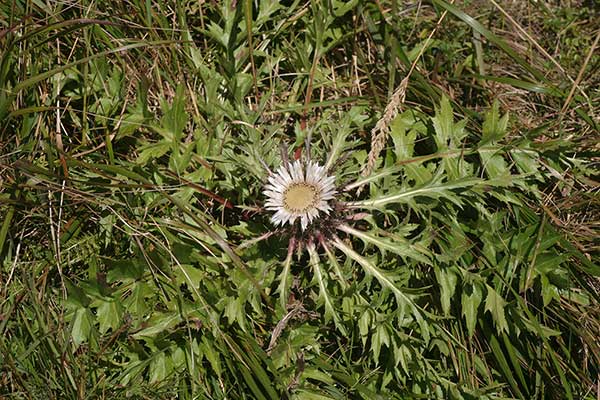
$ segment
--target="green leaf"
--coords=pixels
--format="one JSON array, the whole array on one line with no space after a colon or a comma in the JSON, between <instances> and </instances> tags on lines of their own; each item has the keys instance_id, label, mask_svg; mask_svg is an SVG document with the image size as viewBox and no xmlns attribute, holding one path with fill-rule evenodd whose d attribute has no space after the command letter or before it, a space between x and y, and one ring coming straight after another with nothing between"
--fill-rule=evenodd
<instances>
[{"instance_id":1,"label":"green leaf","mask_svg":"<svg viewBox=\"0 0 600 400\"><path fill-rule=\"evenodd\" d=\"M503 157L504 152L498 146L483 146L478 149L482 165L490 179L505 177L510 180L510 172L506 163Z\"/></svg>"},{"instance_id":2,"label":"green leaf","mask_svg":"<svg viewBox=\"0 0 600 400\"><path fill-rule=\"evenodd\" d=\"M402 320L407 309L411 313L421 328L421 334L427 343L430 337L429 327L422 314L419 308L406 293L405 293L396 285L391 276L378 268L365 258L361 256L337 238L331 243L347 255L361 265L367 274L376 278L383 287L390 290L395 296L401 311L399 319Z\"/></svg>"},{"instance_id":3,"label":"green leaf","mask_svg":"<svg viewBox=\"0 0 600 400\"><path fill-rule=\"evenodd\" d=\"M281 307L285 312L288 301L291 282L290 270L292 259L293 253L290 249L284 263L282 271L279 277L279 284L276 292L279 294Z\"/></svg>"},{"instance_id":4,"label":"green leaf","mask_svg":"<svg viewBox=\"0 0 600 400\"><path fill-rule=\"evenodd\" d=\"M498 333L502 333L504 331L508 333L509 330L505 315L504 308L506 303L504 299L490 286L486 284L487 294L485 304L485 310L490 312L494 320Z\"/></svg>"},{"instance_id":5,"label":"green leaf","mask_svg":"<svg viewBox=\"0 0 600 400\"><path fill-rule=\"evenodd\" d=\"M351 190L371 182L378 182L381 178L400 172L403 168L403 166L396 166L398 165L380 170L365 177L359 178L355 181L349 184L344 187L344 191L351 191Z\"/></svg>"},{"instance_id":6,"label":"green leaf","mask_svg":"<svg viewBox=\"0 0 600 400\"><path fill-rule=\"evenodd\" d=\"M490 143L494 143L502 138L506 135L508 123L508 113L501 117L499 114L499 103L495 100L491 109L487 113L482 128L482 138L480 142L480 146Z\"/></svg>"},{"instance_id":7,"label":"green leaf","mask_svg":"<svg viewBox=\"0 0 600 400\"><path fill-rule=\"evenodd\" d=\"M106 333L110 329L114 331L120 326L122 313L122 308L121 304L117 301L103 301L100 305L97 310L97 317L99 324L99 329L100 333Z\"/></svg>"},{"instance_id":8,"label":"green leaf","mask_svg":"<svg viewBox=\"0 0 600 400\"><path fill-rule=\"evenodd\" d=\"M387 327L383 324L377 327L371 339L371 349L373 352L373 356L377 365L382 345L386 345L389 350L390 344L390 339L389 334L387 331Z\"/></svg>"},{"instance_id":9,"label":"green leaf","mask_svg":"<svg viewBox=\"0 0 600 400\"><path fill-rule=\"evenodd\" d=\"M521 173L527 175L531 175L535 174L538 179L541 179L540 169L540 165L538 161L538 154L534 151L525 146L520 146L519 148L513 149L509 152L512 159Z\"/></svg>"},{"instance_id":10,"label":"green leaf","mask_svg":"<svg viewBox=\"0 0 600 400\"><path fill-rule=\"evenodd\" d=\"M513 372L508 363L504 355L504 353L498 341L496 336L492 335L490 339L490 346L492 350L492 355L496 360L504 376L508 381L512 389L517 393L520 398L525 398L521 392L513 374Z\"/></svg>"},{"instance_id":11,"label":"green leaf","mask_svg":"<svg viewBox=\"0 0 600 400\"><path fill-rule=\"evenodd\" d=\"M358 320L359 333L360 333L363 344L363 346L365 345L370 333L372 323L374 319L373 311L368 309L363 312Z\"/></svg>"},{"instance_id":12,"label":"green leaf","mask_svg":"<svg viewBox=\"0 0 600 400\"><path fill-rule=\"evenodd\" d=\"M166 140L162 140L155 143L146 144L139 147L138 151L139 155L136 161L139 164L145 164L152 159L156 159L159 158L165 154L170 150L172 146L170 142Z\"/></svg>"},{"instance_id":13,"label":"green leaf","mask_svg":"<svg viewBox=\"0 0 600 400\"><path fill-rule=\"evenodd\" d=\"M433 199L444 198L460 206L461 202L460 197L453 192L453 190L470 188L484 185L485 181L475 177L458 179L445 182L441 182L443 176L439 173L438 176L433 178L429 183L421 186L410 188L406 188L377 197L366 200L345 203L350 207L357 208L378 208L395 203L408 203L417 197L425 197Z\"/></svg>"},{"instance_id":14,"label":"green leaf","mask_svg":"<svg viewBox=\"0 0 600 400\"><path fill-rule=\"evenodd\" d=\"M140 376L150 362L148 359L143 361L138 361L130 362L125 370L121 379L120 380L120 384L124 386L124 387L130 384L130 382Z\"/></svg>"},{"instance_id":15,"label":"green leaf","mask_svg":"<svg viewBox=\"0 0 600 400\"><path fill-rule=\"evenodd\" d=\"M507 77L499 76L493 76L473 74L473 78L480 79L490 81L497 82L509 85L519 88L524 89L531 92L544 94L557 95L557 91L551 87L537 83L533 83L529 81Z\"/></svg>"},{"instance_id":16,"label":"green leaf","mask_svg":"<svg viewBox=\"0 0 600 400\"><path fill-rule=\"evenodd\" d=\"M216 374L220 377L222 376L222 369L220 357L218 352L214 348L212 343L207 336L203 336L200 344L199 342L199 348L202 353L209 363L212 368Z\"/></svg>"},{"instance_id":17,"label":"green leaf","mask_svg":"<svg viewBox=\"0 0 600 400\"><path fill-rule=\"evenodd\" d=\"M175 149L181 141L184 128L187 123L189 116L185 110L186 100L186 96L183 85L179 85L177 88L176 93L170 106L165 101L161 104L164 114L161 120L162 127L165 131L165 139L169 140Z\"/></svg>"},{"instance_id":18,"label":"green leaf","mask_svg":"<svg viewBox=\"0 0 600 400\"><path fill-rule=\"evenodd\" d=\"M88 306L92 301L90 297L86 294L84 290L67 279L65 279L65 285L67 289L67 293L68 295L67 299L68 303L84 308Z\"/></svg>"},{"instance_id":19,"label":"green leaf","mask_svg":"<svg viewBox=\"0 0 600 400\"><path fill-rule=\"evenodd\" d=\"M333 139L327 160L324 167L327 171L334 166L335 162L339 159L340 155L348 144L346 140L348 136L353 132L347 125L342 125L337 131Z\"/></svg>"},{"instance_id":20,"label":"green leaf","mask_svg":"<svg viewBox=\"0 0 600 400\"><path fill-rule=\"evenodd\" d=\"M331 385L335 384L335 381L327 371L323 371L315 368L308 368L303 371L302 377L307 379L311 379Z\"/></svg>"},{"instance_id":21,"label":"green leaf","mask_svg":"<svg viewBox=\"0 0 600 400\"><path fill-rule=\"evenodd\" d=\"M152 358L149 367L149 379L151 383L162 382L172 371L172 363L170 357L167 357L163 351L155 353Z\"/></svg>"},{"instance_id":22,"label":"green leaf","mask_svg":"<svg viewBox=\"0 0 600 400\"><path fill-rule=\"evenodd\" d=\"M397 116L392 122L390 128L390 135L393 141L397 163L400 163L402 168L406 171L406 176L410 179L414 180L416 185L421 185L431 180L432 176L428 168L417 162L409 162L413 157L415 144L419 131L424 130L424 124L416 122L412 112L406 112Z\"/></svg>"},{"instance_id":23,"label":"green leaf","mask_svg":"<svg viewBox=\"0 0 600 400\"><path fill-rule=\"evenodd\" d=\"M154 294L148 285L144 282L135 282L131 291L131 294L123 300L123 305L131 314L141 316L145 315L148 310L148 307L145 299L149 297Z\"/></svg>"},{"instance_id":24,"label":"green leaf","mask_svg":"<svg viewBox=\"0 0 600 400\"><path fill-rule=\"evenodd\" d=\"M325 310L325 321L327 322L333 318L335 325L345 336L346 330L342 323L334 305L333 300L330 296L327 289L327 281L326 276L321 269L319 257L314 247L311 243L307 248L310 258L310 263L314 272L314 276L318 283L319 287L319 299L324 302Z\"/></svg>"},{"instance_id":25,"label":"green leaf","mask_svg":"<svg viewBox=\"0 0 600 400\"><path fill-rule=\"evenodd\" d=\"M89 340L92 332L94 323L94 319L91 311L87 308L78 308L75 313L71 335L73 342L76 347L85 342Z\"/></svg>"},{"instance_id":26,"label":"green leaf","mask_svg":"<svg viewBox=\"0 0 600 400\"><path fill-rule=\"evenodd\" d=\"M427 249L424 248L417 250L417 246L413 245L407 240L397 236L391 236L391 239L380 237L373 234L355 229L346 224L342 224L337 227L342 231L359 238L365 242L372 244L382 251L386 250L394 253L404 258L411 259L427 264L431 263L427 255Z\"/></svg>"},{"instance_id":27,"label":"green leaf","mask_svg":"<svg viewBox=\"0 0 600 400\"><path fill-rule=\"evenodd\" d=\"M416 123L412 113L405 112L405 113L400 114L390 123L390 136L394 144L394 150L397 160L408 160L412 158L414 153L414 149L417 132L416 130L411 130L407 132L412 125Z\"/></svg>"},{"instance_id":28,"label":"green leaf","mask_svg":"<svg viewBox=\"0 0 600 400\"><path fill-rule=\"evenodd\" d=\"M157 335L167 330L181 322L182 320L181 314L177 311L172 311L174 312L157 313L152 316L147 322L148 327L132 335L135 338L152 337Z\"/></svg>"},{"instance_id":29,"label":"green leaf","mask_svg":"<svg viewBox=\"0 0 600 400\"><path fill-rule=\"evenodd\" d=\"M458 278L457 274L449 268L443 268L436 265L434 270L435 272L436 278L440 286L440 300L444 314L445 316L449 315L450 311L451 301L456 289Z\"/></svg>"},{"instance_id":30,"label":"green leaf","mask_svg":"<svg viewBox=\"0 0 600 400\"><path fill-rule=\"evenodd\" d=\"M462 313L466 322L467 330L469 337L472 337L475 329L478 315L478 309L482 299L482 289L478 283L472 282L463 286L462 297L461 295Z\"/></svg>"},{"instance_id":31,"label":"green leaf","mask_svg":"<svg viewBox=\"0 0 600 400\"><path fill-rule=\"evenodd\" d=\"M454 135L454 119L452 107L449 100L446 96L442 96L441 102L439 108L436 107L436 113L435 117L431 118L436 134L434 137L438 150L441 151L448 149L450 141L453 141Z\"/></svg>"},{"instance_id":32,"label":"green leaf","mask_svg":"<svg viewBox=\"0 0 600 400\"><path fill-rule=\"evenodd\" d=\"M225 307L224 312L224 316L229 319L230 323L237 322L243 330L247 330L246 307L245 308L246 300L246 293L238 293L238 295L234 297L233 296L229 296L224 299Z\"/></svg>"},{"instance_id":33,"label":"green leaf","mask_svg":"<svg viewBox=\"0 0 600 400\"><path fill-rule=\"evenodd\" d=\"M190 289L197 288L199 284L202 280L206 278L206 272L201 269L188 264L178 264L175 270L175 274L178 284L186 284Z\"/></svg>"},{"instance_id":34,"label":"green leaf","mask_svg":"<svg viewBox=\"0 0 600 400\"><path fill-rule=\"evenodd\" d=\"M546 307L550 304L552 300L560 301L560 294L558 289L555 285L551 284L547 276L545 275L541 275L540 278L541 287L541 291L544 307Z\"/></svg>"},{"instance_id":35,"label":"green leaf","mask_svg":"<svg viewBox=\"0 0 600 400\"><path fill-rule=\"evenodd\" d=\"M291 398L294 400L333 400L338 398L337 396L333 397L324 395L324 392L319 390L319 391L315 390L307 389L298 389L294 391Z\"/></svg>"},{"instance_id":36,"label":"green leaf","mask_svg":"<svg viewBox=\"0 0 600 400\"><path fill-rule=\"evenodd\" d=\"M114 283L118 281L123 281L125 282L139 279L143 276L145 269L144 263L135 258L128 260L105 260L108 270L106 278L108 283Z\"/></svg>"},{"instance_id":37,"label":"green leaf","mask_svg":"<svg viewBox=\"0 0 600 400\"><path fill-rule=\"evenodd\" d=\"M513 344L510 337L506 334L503 333L502 336L503 342L510 359L514 371L516 371L517 376L521 385L525 390L525 391L529 392L526 380L521 367L522 357L519 357L518 351Z\"/></svg>"}]
</instances>

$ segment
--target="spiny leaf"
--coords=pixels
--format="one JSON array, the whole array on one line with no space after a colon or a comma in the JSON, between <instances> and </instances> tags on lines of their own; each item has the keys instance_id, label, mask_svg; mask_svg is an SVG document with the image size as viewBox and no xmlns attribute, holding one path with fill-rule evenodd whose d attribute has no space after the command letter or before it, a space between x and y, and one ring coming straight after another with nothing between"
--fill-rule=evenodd
<instances>
[{"instance_id":1,"label":"spiny leaf","mask_svg":"<svg viewBox=\"0 0 600 400\"><path fill-rule=\"evenodd\" d=\"M349 191L366 184L372 182L378 181L382 178L396 173L402 170L403 166L394 166L387 168L383 169L368 176L358 179L352 183L345 186L343 191Z\"/></svg>"},{"instance_id":2,"label":"spiny leaf","mask_svg":"<svg viewBox=\"0 0 600 400\"><path fill-rule=\"evenodd\" d=\"M403 319L404 310L408 309L419 324L424 340L428 341L430 336L428 325L423 316L421 311L414 303L407 294L406 294L394 283L392 278L379 269L365 258L364 258L347 246L337 237L332 243L349 257L350 257L363 267L367 274L375 277L382 286L390 290L394 293L402 313L400 319Z\"/></svg>"},{"instance_id":3,"label":"spiny leaf","mask_svg":"<svg viewBox=\"0 0 600 400\"><path fill-rule=\"evenodd\" d=\"M430 263L427 249L423 248L421 251L417 250L416 246L403 239L396 236L392 240L377 236L371 233L355 229L346 224L340 224L337 229L359 238L366 243L369 243L374 245L381 250L387 250L404 257L428 264Z\"/></svg>"},{"instance_id":4,"label":"spiny leaf","mask_svg":"<svg viewBox=\"0 0 600 400\"><path fill-rule=\"evenodd\" d=\"M313 269L314 275L319 285L319 298L324 301L325 311L325 322L333 318L335 324L342 334L346 334L346 330L343 325L334 305L333 300L330 296L327 289L327 281L325 275L321 269L319 257L313 245L309 245L307 248L310 258L310 262Z\"/></svg>"},{"instance_id":5,"label":"spiny leaf","mask_svg":"<svg viewBox=\"0 0 600 400\"><path fill-rule=\"evenodd\" d=\"M290 249L284 262L282 271L279 277L279 284L277 289L277 293L279 294L281 307L285 312L287 305L289 296L289 292L291 283L290 270L293 254L293 249Z\"/></svg>"},{"instance_id":6,"label":"spiny leaf","mask_svg":"<svg viewBox=\"0 0 600 400\"><path fill-rule=\"evenodd\" d=\"M420 196L435 199L444 198L458 205L461 205L460 197L451 191L458 189L464 189L484 185L485 181L474 177L468 178L464 178L452 181L441 182L441 176L439 175L429 183L419 187L411 188L407 188L371 199L346 203L349 207L358 208L376 208L395 203L407 203L416 197Z\"/></svg>"}]
</instances>

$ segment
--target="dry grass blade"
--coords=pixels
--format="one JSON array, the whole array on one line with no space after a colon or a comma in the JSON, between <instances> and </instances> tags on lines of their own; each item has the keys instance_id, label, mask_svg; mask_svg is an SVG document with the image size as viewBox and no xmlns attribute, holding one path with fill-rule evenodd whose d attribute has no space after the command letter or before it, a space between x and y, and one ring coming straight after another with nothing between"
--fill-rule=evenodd
<instances>
[{"instance_id":1,"label":"dry grass blade","mask_svg":"<svg viewBox=\"0 0 600 400\"><path fill-rule=\"evenodd\" d=\"M567 109L573 98L575 92L578 88L585 97L588 96L578 87L583 78L584 74L591 59L595 51L597 46L600 39L600 30L599 30L593 43L589 50L587 55L581 67L576 79L573 83L572 87L561 109L560 114L563 115L566 113Z\"/></svg>"},{"instance_id":2,"label":"dry grass blade","mask_svg":"<svg viewBox=\"0 0 600 400\"><path fill-rule=\"evenodd\" d=\"M444 11L437 22L435 27L430 33L424 43L406 75L402 80L400 84L393 94L385 109L383 116L377 122L371 132L371 147L368 156L367 164L363 168L361 172L361 176L365 177L370 175L373 171L375 167L380 154L386 144L390 124L402 109L406 96L406 92L409 84L410 78L417 64L428 47L434 34L435 34L449 11ZM362 191L359 186L358 192ZM450 2L453 4L454 0Z\"/></svg>"}]
</instances>

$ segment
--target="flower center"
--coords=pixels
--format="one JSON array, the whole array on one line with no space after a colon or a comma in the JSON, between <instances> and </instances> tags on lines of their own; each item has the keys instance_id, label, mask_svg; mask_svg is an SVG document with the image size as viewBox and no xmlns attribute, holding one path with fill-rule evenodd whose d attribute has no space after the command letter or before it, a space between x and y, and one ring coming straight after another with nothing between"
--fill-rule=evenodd
<instances>
[{"instance_id":1,"label":"flower center","mask_svg":"<svg viewBox=\"0 0 600 400\"><path fill-rule=\"evenodd\" d=\"M303 212L314 206L317 202L318 192L315 186L304 183L298 183L290 186L286 189L283 195L283 203L287 211L297 213Z\"/></svg>"}]
</instances>

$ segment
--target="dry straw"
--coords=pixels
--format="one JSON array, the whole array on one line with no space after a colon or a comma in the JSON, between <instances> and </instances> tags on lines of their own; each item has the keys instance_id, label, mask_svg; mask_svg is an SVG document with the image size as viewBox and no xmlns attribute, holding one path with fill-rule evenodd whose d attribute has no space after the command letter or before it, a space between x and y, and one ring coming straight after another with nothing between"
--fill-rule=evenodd
<instances>
[{"instance_id":1,"label":"dry straw","mask_svg":"<svg viewBox=\"0 0 600 400\"><path fill-rule=\"evenodd\" d=\"M383 116L380 118L371 132L371 148L368 157L367 163L363 168L361 172L361 176L365 177L371 174L374 169L381 152L384 148L386 143L390 124L401 110L404 103L410 77L415 68L418 61L428 47L431 39L440 26L448 11L444 11L440 17L434 29L432 30L410 68L406 76L404 77L399 86L395 91L385 109ZM357 191L359 195L362 189L360 186Z\"/></svg>"}]
</instances>

